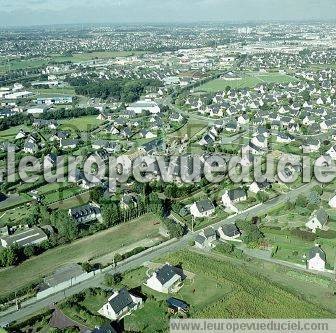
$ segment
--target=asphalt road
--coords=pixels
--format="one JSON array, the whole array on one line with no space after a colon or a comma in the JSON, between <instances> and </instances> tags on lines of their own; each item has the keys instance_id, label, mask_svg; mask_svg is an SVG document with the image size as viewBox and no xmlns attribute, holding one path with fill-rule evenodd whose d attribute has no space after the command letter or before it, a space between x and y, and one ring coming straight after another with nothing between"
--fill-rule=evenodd
<instances>
[{"instance_id":1,"label":"asphalt road","mask_svg":"<svg viewBox=\"0 0 336 333\"><path fill-rule=\"evenodd\" d=\"M11 313L0 315L0 326L22 319L50 306L54 303L58 302L69 296L76 294L90 287L97 287L103 282L104 274L99 274L79 284L43 299L37 301L33 304L23 307L17 311ZM181 239L160 248L154 249L150 252L146 253L142 256L130 260L124 263L120 263L115 269L111 269L108 273L122 273L136 268L142 266L145 262L152 261L165 255L168 253L175 252L182 249L187 246L189 241L193 239L197 235L197 231L193 233L190 233ZM265 213L277 206L290 200L295 200L299 194L306 193L316 185L316 182L311 182L278 197L270 200L263 204L252 208L237 214L217 223L212 225L215 229L226 223L232 223L245 218L254 216L261 213Z\"/></svg>"}]
</instances>

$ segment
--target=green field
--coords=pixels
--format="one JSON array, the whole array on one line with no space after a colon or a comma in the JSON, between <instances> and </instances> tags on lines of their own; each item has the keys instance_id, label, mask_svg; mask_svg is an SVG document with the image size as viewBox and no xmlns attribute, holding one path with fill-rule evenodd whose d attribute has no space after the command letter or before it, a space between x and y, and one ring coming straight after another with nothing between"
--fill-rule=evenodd
<instances>
[{"instance_id":1,"label":"green field","mask_svg":"<svg viewBox=\"0 0 336 333\"><path fill-rule=\"evenodd\" d=\"M27 218L31 215L32 211L32 207L28 207L27 205L23 205L15 208L14 209L10 209L0 213L0 227L2 227L6 225L17 225L24 222L26 218Z\"/></svg>"},{"instance_id":2,"label":"green field","mask_svg":"<svg viewBox=\"0 0 336 333\"><path fill-rule=\"evenodd\" d=\"M98 120L96 115L92 115L94 116L88 116L77 118L68 119L59 121L59 122L62 126L60 127L65 130L80 131L84 132L92 130L92 129L97 127L103 123L103 121L99 120Z\"/></svg>"},{"instance_id":3,"label":"green field","mask_svg":"<svg viewBox=\"0 0 336 333\"><path fill-rule=\"evenodd\" d=\"M61 88L54 87L50 88L45 88L39 89L41 88L34 88L30 90L35 94L37 98L40 97L44 97L49 96L47 97L60 96L71 96L75 95L75 89L71 87L67 87Z\"/></svg>"},{"instance_id":4,"label":"green field","mask_svg":"<svg viewBox=\"0 0 336 333\"><path fill-rule=\"evenodd\" d=\"M31 128L24 125L20 125L18 126L12 127L6 130L2 131L0 131L0 139L5 139L7 140L15 138L15 137L20 130L21 129L25 131L30 131L31 129Z\"/></svg>"},{"instance_id":5,"label":"green field","mask_svg":"<svg viewBox=\"0 0 336 333\"><path fill-rule=\"evenodd\" d=\"M104 255L112 251L116 251L123 246L128 246L140 240L150 237L158 237L158 224L159 218L151 214L147 214L131 222L125 223L118 226L74 242L48 251L38 256L24 262L16 267L0 270L0 295L4 295L19 289L30 283L50 274L56 269L62 266L72 263L85 262Z\"/></svg>"},{"instance_id":6,"label":"green field","mask_svg":"<svg viewBox=\"0 0 336 333\"><path fill-rule=\"evenodd\" d=\"M321 298L325 297L321 292L329 289L329 284L319 279L314 279L302 273L302 280L290 274L295 272L282 269L278 270L278 266L267 264L256 262L250 264L221 257L217 258L211 254L204 255L188 251L182 251L163 258L161 262L169 262L173 264L181 264L184 270L194 274L193 278L186 280L183 287L176 295L165 295L151 290L142 284L146 279L146 269L142 268L126 273L121 284L129 289L141 286L141 292L148 297L144 307L124 319L126 329L131 331L152 332L164 330L168 327L166 312L165 300L170 296L181 299L190 304L190 318L334 318L335 314L326 310L320 305L314 304L302 297L302 287L310 285L309 293L321 293ZM329 306L334 309L334 300ZM279 284L271 281L278 280Z\"/></svg>"},{"instance_id":7,"label":"green field","mask_svg":"<svg viewBox=\"0 0 336 333\"><path fill-rule=\"evenodd\" d=\"M37 68L48 65L48 64L66 62L70 62L74 63L88 61L98 59L110 59L118 57L127 57L135 55L139 55L147 53L146 51L104 51L100 52L86 52L74 54L73 56L51 55L49 57L41 58L24 59L10 58L0 57L0 73L5 73L10 71L17 70Z\"/></svg>"},{"instance_id":8,"label":"green field","mask_svg":"<svg viewBox=\"0 0 336 333\"><path fill-rule=\"evenodd\" d=\"M272 73L262 74L259 73L255 74L249 74L244 77L240 80L228 80L216 79L212 81L206 83L197 88L196 91L215 92L220 91L224 91L228 85L233 88L250 88L254 87L259 84L278 83L288 83L296 81L295 78L287 75L276 73Z\"/></svg>"}]
</instances>

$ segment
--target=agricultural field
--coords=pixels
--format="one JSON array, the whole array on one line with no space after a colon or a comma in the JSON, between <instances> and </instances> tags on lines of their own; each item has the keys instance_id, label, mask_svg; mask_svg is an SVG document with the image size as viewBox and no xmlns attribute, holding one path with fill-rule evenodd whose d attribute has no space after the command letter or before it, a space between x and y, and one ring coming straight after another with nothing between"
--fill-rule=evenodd
<instances>
[{"instance_id":1,"label":"agricultural field","mask_svg":"<svg viewBox=\"0 0 336 333\"><path fill-rule=\"evenodd\" d=\"M140 55L147 53L146 51L104 51L100 52L87 52L75 54L71 56L54 55L49 57L43 58L21 59L15 58L9 59L4 57L0 58L0 73L4 73L9 72L15 70L38 68L49 64L66 62L70 62L75 63L93 60L100 59L112 59L118 57L127 57L131 56Z\"/></svg>"},{"instance_id":2,"label":"agricultural field","mask_svg":"<svg viewBox=\"0 0 336 333\"><path fill-rule=\"evenodd\" d=\"M296 81L296 78L283 74L276 73L272 73L262 74L258 73L256 74L248 74L241 79L233 80L228 80L216 79L198 87L196 91L203 91L211 93L219 91L224 91L227 86L238 89L239 88L252 88L259 84L280 83L287 83Z\"/></svg>"},{"instance_id":3,"label":"agricultural field","mask_svg":"<svg viewBox=\"0 0 336 333\"><path fill-rule=\"evenodd\" d=\"M212 260L199 254L187 252L180 252L172 256L171 261L175 263L182 263L183 268L195 274L195 281L199 276L206 279L200 282L200 284L194 293L188 297L188 290L184 291L185 295L181 295L186 302L194 303L196 299L199 303L194 308L191 313L192 317L201 318L309 318L324 318L332 315L331 313L315 306L293 294L251 272L246 271L244 268L228 263L223 264L221 260L216 259ZM209 297L205 291L205 286L211 286L217 289L216 298Z\"/></svg>"},{"instance_id":4,"label":"agricultural field","mask_svg":"<svg viewBox=\"0 0 336 333\"><path fill-rule=\"evenodd\" d=\"M124 246L128 246L142 239L159 237L159 225L156 223L161 220L153 214L147 214L135 220L101 232L89 237L81 239L69 244L52 249L36 257L29 259L18 266L0 270L0 294L4 295L19 289L28 284L50 274L59 267L72 263L85 262L98 258L112 251L116 251ZM18 275L21 279L15 279Z\"/></svg>"},{"instance_id":5,"label":"agricultural field","mask_svg":"<svg viewBox=\"0 0 336 333\"><path fill-rule=\"evenodd\" d=\"M19 126L12 127L6 130L2 131L0 131L0 141L7 140L9 140L14 139L17 134L20 130L21 129L25 131L30 131L32 127L24 125L21 125Z\"/></svg>"},{"instance_id":6,"label":"agricultural field","mask_svg":"<svg viewBox=\"0 0 336 333\"><path fill-rule=\"evenodd\" d=\"M49 96L47 97L54 96L71 96L75 95L75 89L71 87L54 87L50 88L34 88L30 90L34 93L37 98L40 97L44 97Z\"/></svg>"},{"instance_id":7,"label":"agricultural field","mask_svg":"<svg viewBox=\"0 0 336 333\"><path fill-rule=\"evenodd\" d=\"M185 139L187 135L189 139L191 139L198 135L202 134L203 132L207 127L207 122L203 122L198 120L195 120L191 119L181 128L175 132L172 133L168 135L169 138L174 139Z\"/></svg>"},{"instance_id":8,"label":"agricultural field","mask_svg":"<svg viewBox=\"0 0 336 333\"><path fill-rule=\"evenodd\" d=\"M92 129L97 127L102 124L103 124L103 121L99 120L98 120L96 115L92 115L94 116L88 116L77 118L67 119L59 121L61 125L61 129L65 130L69 130L85 132L92 130Z\"/></svg>"},{"instance_id":9,"label":"agricultural field","mask_svg":"<svg viewBox=\"0 0 336 333\"><path fill-rule=\"evenodd\" d=\"M334 312L326 310L321 306L313 304L301 296L304 286L310 285L309 296L313 299L313 295L320 293L320 297L324 296L329 287L330 283L320 278L301 273L302 277L297 280L295 271L280 269L273 264L256 262L250 264L241 262L236 263L220 256L205 255L192 252L186 250L169 255L160 261L161 263L168 262L175 264L182 264L183 269L194 277L186 280L183 287L176 295L166 295L153 291L142 284L147 279L147 273L144 267L129 272L124 275L121 283L116 288L126 287L131 290L140 288L143 295L147 298L144 307L124 319L125 329L144 332L152 332L166 329L169 318L167 312L165 301L170 296L176 297L190 304L190 318L197 318L313 318L331 318L336 316ZM331 299L329 306L334 310L335 300ZM285 286L284 290L280 285Z\"/></svg>"}]
</instances>

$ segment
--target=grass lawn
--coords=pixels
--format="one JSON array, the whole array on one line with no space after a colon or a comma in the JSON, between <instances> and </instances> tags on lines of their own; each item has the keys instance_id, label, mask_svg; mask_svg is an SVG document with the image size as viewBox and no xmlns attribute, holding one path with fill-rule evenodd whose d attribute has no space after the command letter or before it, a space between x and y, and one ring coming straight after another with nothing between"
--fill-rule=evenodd
<instances>
[{"instance_id":1,"label":"grass lawn","mask_svg":"<svg viewBox=\"0 0 336 333\"><path fill-rule=\"evenodd\" d=\"M98 120L96 115L92 115L94 116L88 116L63 120L59 122L61 124L61 128L65 130L69 130L85 132L90 132L92 129L97 127L103 123L101 120Z\"/></svg>"},{"instance_id":2,"label":"grass lawn","mask_svg":"<svg viewBox=\"0 0 336 333\"><path fill-rule=\"evenodd\" d=\"M3 58L0 62L0 72L4 73L7 72L14 70L18 70L30 68L37 68L47 64L47 61L44 59L28 59L24 60L16 59L9 59L7 62L7 59Z\"/></svg>"},{"instance_id":3,"label":"grass lawn","mask_svg":"<svg viewBox=\"0 0 336 333\"><path fill-rule=\"evenodd\" d=\"M16 208L18 206L28 203L33 200L26 194L22 194L19 196L9 198L4 201L0 203L0 211L3 212L6 210L8 210L14 207Z\"/></svg>"},{"instance_id":4,"label":"grass lawn","mask_svg":"<svg viewBox=\"0 0 336 333\"><path fill-rule=\"evenodd\" d=\"M228 86L235 88L251 88L259 84L276 83L288 83L296 81L296 79L290 76L282 74L276 73L268 73L262 74L258 73L256 74L250 74L246 76L239 80L228 80L216 79L212 81L206 83L197 88L197 91L213 92L222 91Z\"/></svg>"},{"instance_id":5,"label":"grass lawn","mask_svg":"<svg viewBox=\"0 0 336 333\"><path fill-rule=\"evenodd\" d=\"M77 196L62 200L55 203L50 204L49 207L49 208L53 209L57 209L66 210L70 208L76 207L78 206L87 204L90 200L90 191L88 191L77 195Z\"/></svg>"},{"instance_id":6,"label":"grass lawn","mask_svg":"<svg viewBox=\"0 0 336 333\"><path fill-rule=\"evenodd\" d=\"M165 331L168 326L169 317L166 311L165 300L171 296L181 299L190 304L190 318L197 318L330 318L335 317L334 311L330 312L317 304L313 304L301 296L304 285L313 285L315 289L310 288L309 293L321 293L321 289L325 292L328 288L325 283L321 284L319 280L309 280L310 276L303 274L307 280L298 280L288 274L286 269L277 270L278 266L259 262L250 263L233 259L228 260L219 255L203 255L185 250L167 256L159 260L160 263L169 262L173 264L181 264L184 269L195 275L193 279L186 280L183 287L177 294L169 295L158 293L143 285L146 278L146 271L144 267L125 273L121 285L130 289L141 286L141 291L147 298L143 308L124 318L125 328L132 331L150 332ZM296 283L294 289L288 281ZM284 288L273 280L279 280ZM335 301L329 304L333 310ZM155 316L160 320L154 320Z\"/></svg>"},{"instance_id":7,"label":"grass lawn","mask_svg":"<svg viewBox=\"0 0 336 333\"><path fill-rule=\"evenodd\" d=\"M145 51L104 51L100 52L85 52L72 55L74 56L51 55L50 57L42 58L22 59L2 57L0 59L0 73L5 73L13 70L17 70L33 68L38 68L54 62L71 62L73 63L87 61L97 59L110 59L118 57L127 57L135 55L139 55L149 53Z\"/></svg>"},{"instance_id":8,"label":"grass lawn","mask_svg":"<svg viewBox=\"0 0 336 333\"><path fill-rule=\"evenodd\" d=\"M52 273L55 269L68 264L88 261L104 255L112 251L116 251L123 246L128 246L137 241L150 237L157 237L159 226L155 224L161 219L151 214L146 214L138 219L118 226L74 242L48 251L39 256L33 258L24 262L19 266L6 269L0 270L0 294L4 295L7 293L12 292L32 282Z\"/></svg>"},{"instance_id":9,"label":"grass lawn","mask_svg":"<svg viewBox=\"0 0 336 333\"><path fill-rule=\"evenodd\" d=\"M0 227L7 225L17 225L24 222L24 220L30 216L32 212L32 207L31 207L24 205L23 206L17 207L13 209L0 213L1 218L0 219Z\"/></svg>"},{"instance_id":10,"label":"grass lawn","mask_svg":"<svg viewBox=\"0 0 336 333\"><path fill-rule=\"evenodd\" d=\"M193 138L193 137L207 128L207 123L198 121L196 120L191 120L185 124L182 128L177 131L170 134L169 135L170 138L174 139L178 138L180 139L184 139L187 135L189 139Z\"/></svg>"},{"instance_id":11,"label":"grass lawn","mask_svg":"<svg viewBox=\"0 0 336 333\"><path fill-rule=\"evenodd\" d=\"M22 125L18 126L12 127L6 130L2 131L0 131L0 139L11 139L15 138L15 137L20 130L21 129L25 130L23 131L27 131L31 130L31 128L24 125Z\"/></svg>"},{"instance_id":12,"label":"grass lawn","mask_svg":"<svg viewBox=\"0 0 336 333\"><path fill-rule=\"evenodd\" d=\"M74 196L83 192L83 189L82 189L78 187L73 187L71 188L62 189L60 188L59 190L49 193L45 195L43 201L45 204L49 205L58 201L63 200L63 201Z\"/></svg>"},{"instance_id":13,"label":"grass lawn","mask_svg":"<svg viewBox=\"0 0 336 333\"><path fill-rule=\"evenodd\" d=\"M75 89L71 87L57 88L59 87L53 87L51 88L35 88L31 90L37 97L44 97L48 96L53 97L54 95L67 96L71 96L75 95Z\"/></svg>"},{"instance_id":14,"label":"grass lawn","mask_svg":"<svg viewBox=\"0 0 336 333\"><path fill-rule=\"evenodd\" d=\"M301 317L303 318L321 318L332 317L331 313L317 306L310 303L263 278L248 271L244 268L228 262L224 262L216 259L210 260L206 257L195 253L180 252L171 256L170 262L177 263L182 263L183 268L196 274L195 281L199 277L204 277L203 289L207 289L210 286L217 289L216 296L217 300L205 297L206 307L203 300L202 306L196 307L191 311L191 316L198 318L296 318ZM203 299L197 295L199 291L196 287L196 291L190 299L186 295L184 299L191 304ZM205 293L202 289L200 293Z\"/></svg>"}]
</instances>

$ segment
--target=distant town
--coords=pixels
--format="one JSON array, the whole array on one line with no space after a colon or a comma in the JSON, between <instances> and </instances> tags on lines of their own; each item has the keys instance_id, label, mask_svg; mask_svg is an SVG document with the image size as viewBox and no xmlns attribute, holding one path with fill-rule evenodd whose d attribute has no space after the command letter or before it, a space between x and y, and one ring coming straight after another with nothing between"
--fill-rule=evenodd
<instances>
[{"instance_id":1,"label":"distant town","mask_svg":"<svg viewBox=\"0 0 336 333\"><path fill-rule=\"evenodd\" d=\"M305 23L132 25L70 25L22 28L3 28L0 33L0 326L6 332L168 332L170 319L271 318L336 318L336 23ZM124 177L129 167L136 170ZM161 173L167 169L169 180ZM213 178L207 174L212 167ZM194 160L199 162L197 173Z\"/></svg>"}]
</instances>

